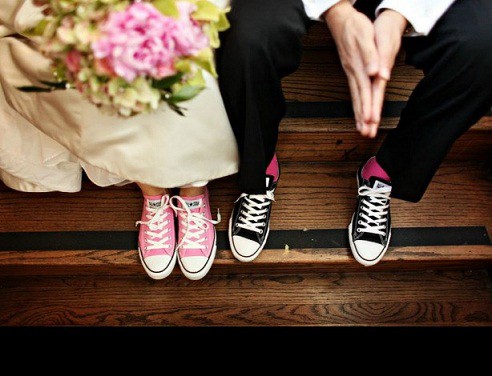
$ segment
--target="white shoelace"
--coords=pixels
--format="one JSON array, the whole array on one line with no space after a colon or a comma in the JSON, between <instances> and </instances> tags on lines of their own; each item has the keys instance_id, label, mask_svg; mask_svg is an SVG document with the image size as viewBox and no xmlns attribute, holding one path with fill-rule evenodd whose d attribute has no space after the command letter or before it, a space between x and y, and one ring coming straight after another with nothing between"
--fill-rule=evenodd
<instances>
[{"instance_id":1,"label":"white shoelace","mask_svg":"<svg viewBox=\"0 0 492 376\"><path fill-rule=\"evenodd\" d=\"M170 199L168 195L164 195L161 200L160 207L158 208L147 207L146 210L147 211L146 216L147 221L137 221L135 226L144 225L148 226L148 230L144 230L146 235L150 236L150 239L146 237L146 250L165 249L172 247L167 242L171 239L171 235L163 236L170 232L168 225L173 218L168 218L170 213L166 210L170 207ZM152 239L161 238L157 240Z\"/></svg>"},{"instance_id":2,"label":"white shoelace","mask_svg":"<svg viewBox=\"0 0 492 376\"><path fill-rule=\"evenodd\" d=\"M266 214L268 211L268 207L274 199L274 195L272 191L267 191L266 194L250 194L242 193L236 202L242 198L244 198L236 226L247 230L262 234L266 225L266 222L261 220L266 218Z\"/></svg>"},{"instance_id":3,"label":"white shoelace","mask_svg":"<svg viewBox=\"0 0 492 376\"><path fill-rule=\"evenodd\" d=\"M171 199L171 206L178 216L180 223L179 228L184 234L177 248L188 249L206 249L206 244L202 244L208 239L205 234L211 224L215 225L221 222L221 217L219 209L217 215L217 220L208 219L202 214L191 212L185 200L179 196L173 196ZM174 199L178 202L176 204L172 203ZM181 203L181 207L177 204Z\"/></svg>"},{"instance_id":4,"label":"white shoelace","mask_svg":"<svg viewBox=\"0 0 492 376\"><path fill-rule=\"evenodd\" d=\"M359 195L367 198L362 200L362 210L359 221L358 220L357 232L362 232L385 236L387 232L385 232L387 225L386 226L388 210L390 205L390 196L391 192L381 192L370 187L366 186L361 186L358 191Z\"/></svg>"}]
</instances>

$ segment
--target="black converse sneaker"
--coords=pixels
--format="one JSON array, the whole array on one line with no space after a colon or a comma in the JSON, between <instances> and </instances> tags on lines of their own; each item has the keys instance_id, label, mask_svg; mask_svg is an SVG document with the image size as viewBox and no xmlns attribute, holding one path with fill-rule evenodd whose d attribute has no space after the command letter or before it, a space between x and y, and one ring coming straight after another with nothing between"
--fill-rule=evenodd
<instances>
[{"instance_id":1,"label":"black converse sneaker","mask_svg":"<svg viewBox=\"0 0 492 376\"><path fill-rule=\"evenodd\" d=\"M356 260L363 265L368 266L376 265L383 257L388 248L391 236L391 228L390 205L391 183L382 179L376 177L372 177L368 180L363 179L361 174L362 166L357 173L358 188L358 193L357 206L348 229L349 235L349 241L352 252Z\"/></svg>"},{"instance_id":2,"label":"black converse sneaker","mask_svg":"<svg viewBox=\"0 0 492 376\"><path fill-rule=\"evenodd\" d=\"M266 185L267 189L266 194L248 194L244 193L236 200L232 214L229 223L229 240L232 252L236 259L243 262L249 262L254 260L262 251L268 238L271 209L278 180L274 182L274 176L270 175L266 175Z\"/></svg>"}]
</instances>

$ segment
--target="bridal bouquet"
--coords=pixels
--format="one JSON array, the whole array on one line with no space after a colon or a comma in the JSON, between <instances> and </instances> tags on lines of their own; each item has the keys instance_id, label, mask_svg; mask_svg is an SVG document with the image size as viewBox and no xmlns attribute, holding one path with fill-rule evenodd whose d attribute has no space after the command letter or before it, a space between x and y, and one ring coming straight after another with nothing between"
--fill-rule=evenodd
<instances>
[{"instance_id":1,"label":"bridal bouquet","mask_svg":"<svg viewBox=\"0 0 492 376\"><path fill-rule=\"evenodd\" d=\"M182 115L180 104L195 97L206 85L202 74L204 70L216 77L213 52L220 44L218 33L230 27L226 15L227 9L223 9L206 0L163 0L141 1L119 0L33 0L36 5L43 8L44 17L35 27L25 33L38 41L41 52L52 61L54 82L41 81L44 87L27 86L18 89L33 92L72 88L77 89L83 96L96 105L125 117L156 110L161 102L165 102L174 110Z\"/></svg>"}]
</instances>

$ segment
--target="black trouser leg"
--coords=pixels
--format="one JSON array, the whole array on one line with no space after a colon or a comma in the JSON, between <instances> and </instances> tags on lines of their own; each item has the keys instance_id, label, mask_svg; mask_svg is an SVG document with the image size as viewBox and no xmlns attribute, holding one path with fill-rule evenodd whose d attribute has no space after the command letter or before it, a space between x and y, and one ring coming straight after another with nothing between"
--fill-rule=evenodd
<instances>
[{"instance_id":1,"label":"black trouser leg","mask_svg":"<svg viewBox=\"0 0 492 376\"><path fill-rule=\"evenodd\" d=\"M281 78L295 71L300 63L302 50L301 37L305 33L310 21L306 15L301 0L233 0L230 15L231 28L220 36L222 45L217 55L217 61L220 87L227 112L237 140L241 158L239 178L239 186L242 192L251 193L265 193L265 169L273 156L278 136L279 123L285 114L286 108L281 86Z\"/></svg>"},{"instance_id":2,"label":"black trouser leg","mask_svg":"<svg viewBox=\"0 0 492 376\"><path fill-rule=\"evenodd\" d=\"M389 133L376 157L379 163L391 177L393 188L392 197L415 202L420 200L440 164L455 140L490 110L492 103L492 0L458 0L439 21L428 37L405 38L404 45L407 52L407 62L423 70L425 76L417 86L402 113L398 127Z\"/></svg>"}]
</instances>

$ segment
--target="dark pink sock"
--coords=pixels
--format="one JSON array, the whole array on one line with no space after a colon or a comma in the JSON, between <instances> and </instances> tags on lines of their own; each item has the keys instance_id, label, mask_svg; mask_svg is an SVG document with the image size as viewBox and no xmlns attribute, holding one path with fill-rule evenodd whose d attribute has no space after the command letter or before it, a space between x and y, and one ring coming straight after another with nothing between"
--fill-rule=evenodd
<instances>
[{"instance_id":1,"label":"dark pink sock","mask_svg":"<svg viewBox=\"0 0 492 376\"><path fill-rule=\"evenodd\" d=\"M272 175L274 178L275 183L278 180L279 176L279 167L277 157L275 153L270 163L267 168L266 173L268 175Z\"/></svg>"},{"instance_id":2,"label":"dark pink sock","mask_svg":"<svg viewBox=\"0 0 492 376\"><path fill-rule=\"evenodd\" d=\"M372 177L376 177L385 180L389 182L391 181L390 177L386 172L378 163L376 159L376 157L372 157L367 161L362 170L362 176L365 180L369 180L371 176Z\"/></svg>"}]
</instances>

